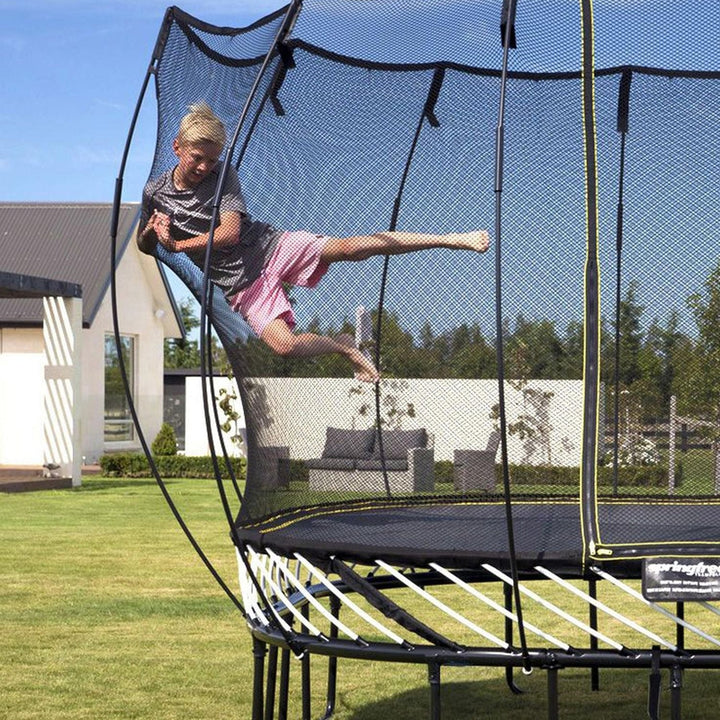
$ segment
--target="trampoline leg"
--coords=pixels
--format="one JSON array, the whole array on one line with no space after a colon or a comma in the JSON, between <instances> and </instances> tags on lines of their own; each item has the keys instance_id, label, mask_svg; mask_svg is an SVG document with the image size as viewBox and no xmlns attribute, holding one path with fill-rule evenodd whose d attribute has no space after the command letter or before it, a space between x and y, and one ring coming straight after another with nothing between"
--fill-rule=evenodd
<instances>
[{"instance_id":1,"label":"trampoline leg","mask_svg":"<svg viewBox=\"0 0 720 720\"><path fill-rule=\"evenodd\" d=\"M326 710L321 720L328 720L333 717L336 701L337 671L337 657L330 655L328 659L327 693L326 698ZM340 611L340 602L335 596L331 596L330 601L332 616L337 619ZM336 625L332 624L330 628L330 639L338 639L338 629Z\"/></svg>"},{"instance_id":2,"label":"trampoline leg","mask_svg":"<svg viewBox=\"0 0 720 720\"><path fill-rule=\"evenodd\" d=\"M682 713L681 710L681 696L683 677L683 669L678 665L673 665L670 670L671 711L671 720L681 720Z\"/></svg>"},{"instance_id":3,"label":"trampoline leg","mask_svg":"<svg viewBox=\"0 0 720 720\"><path fill-rule=\"evenodd\" d=\"M430 686L430 720L441 720L441 702L440 667L440 663L430 663L428 666L428 675Z\"/></svg>"},{"instance_id":4,"label":"trampoline leg","mask_svg":"<svg viewBox=\"0 0 720 720\"><path fill-rule=\"evenodd\" d=\"M275 697L277 674L277 661L278 649L276 645L271 645L269 649L267 668L266 695L265 698L265 720L272 720L275 706Z\"/></svg>"},{"instance_id":5,"label":"trampoline leg","mask_svg":"<svg viewBox=\"0 0 720 720\"><path fill-rule=\"evenodd\" d=\"M253 689L253 699L252 720L263 720L264 682L264 661L267 648L265 643L253 637L254 674Z\"/></svg>"},{"instance_id":6,"label":"trampoline leg","mask_svg":"<svg viewBox=\"0 0 720 720\"><path fill-rule=\"evenodd\" d=\"M648 702L648 717L652 720L660 720L660 701L661 685L660 662L660 650L659 646L653 646L652 650L651 671L649 679Z\"/></svg>"},{"instance_id":7,"label":"trampoline leg","mask_svg":"<svg viewBox=\"0 0 720 720\"><path fill-rule=\"evenodd\" d=\"M290 654L290 649L284 648L281 653L280 686L280 693L278 707L278 720L287 720L288 714L289 686Z\"/></svg>"},{"instance_id":8,"label":"trampoline leg","mask_svg":"<svg viewBox=\"0 0 720 720\"><path fill-rule=\"evenodd\" d=\"M598 613L597 608L592 602L589 606L589 624L593 631L598 631ZM595 666L591 668L591 691L599 691L599 668ZM597 600L597 579L591 578L588 582L589 595L593 600ZM599 645L597 636L593 634L590 637L590 648L594 651L598 650Z\"/></svg>"},{"instance_id":9,"label":"trampoline leg","mask_svg":"<svg viewBox=\"0 0 720 720\"><path fill-rule=\"evenodd\" d=\"M681 623L676 623L676 644L678 649L684 649L685 645L685 626ZM684 602L676 602L676 615L683 621L685 617L685 606Z\"/></svg>"},{"instance_id":10,"label":"trampoline leg","mask_svg":"<svg viewBox=\"0 0 720 720\"><path fill-rule=\"evenodd\" d=\"M302 720L311 720L311 692L310 669L310 654L306 652L301 659L302 710ZM309 608L306 604L302 609L303 616L307 619L309 615Z\"/></svg>"},{"instance_id":11,"label":"trampoline leg","mask_svg":"<svg viewBox=\"0 0 720 720\"><path fill-rule=\"evenodd\" d=\"M548 709L548 720L558 720L559 716L558 693L558 671L557 667L549 667L547 671Z\"/></svg>"},{"instance_id":12,"label":"trampoline leg","mask_svg":"<svg viewBox=\"0 0 720 720\"><path fill-rule=\"evenodd\" d=\"M514 675L513 666L509 665L505 667L505 676L507 685L513 694L522 694L523 692L516 684L514 680ZM512 589L508 584L503 584L504 600L505 608L508 612L512 612L513 608L513 600ZM505 617L504 625L505 635L505 641L509 646L513 646L513 623L510 618Z\"/></svg>"}]
</instances>

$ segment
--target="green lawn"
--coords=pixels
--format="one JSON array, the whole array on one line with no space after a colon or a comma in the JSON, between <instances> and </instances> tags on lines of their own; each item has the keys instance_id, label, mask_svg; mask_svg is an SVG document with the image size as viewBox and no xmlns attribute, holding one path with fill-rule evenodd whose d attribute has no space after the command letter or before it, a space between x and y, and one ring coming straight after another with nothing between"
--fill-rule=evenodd
<instances>
[{"instance_id":1,"label":"green lawn","mask_svg":"<svg viewBox=\"0 0 720 720\"><path fill-rule=\"evenodd\" d=\"M250 638L240 615L204 568L175 522L153 481L86 478L80 490L0 495L0 629L0 718L11 720L205 719L250 717L252 668ZM416 720L427 716L428 699L426 671L422 666L371 664L345 661L339 667L338 720ZM526 693L518 697L507 691L503 669L443 668L443 717L447 720L470 718L546 718L546 675L541 671L516 678ZM560 672L560 717L575 720L593 717L614 720L645 717L648 672L602 671L600 692L590 692L588 672ZM210 557L234 590L236 566L213 481L173 481L168 486ZM692 671L686 673L682 716L694 720L716 720L720 673ZM312 717L323 715L322 678L327 663L320 658L313 667L316 683ZM299 664L293 661L291 719L299 718ZM663 675L663 717L669 717L668 678ZM402 601L412 611L412 597Z\"/></svg>"}]
</instances>

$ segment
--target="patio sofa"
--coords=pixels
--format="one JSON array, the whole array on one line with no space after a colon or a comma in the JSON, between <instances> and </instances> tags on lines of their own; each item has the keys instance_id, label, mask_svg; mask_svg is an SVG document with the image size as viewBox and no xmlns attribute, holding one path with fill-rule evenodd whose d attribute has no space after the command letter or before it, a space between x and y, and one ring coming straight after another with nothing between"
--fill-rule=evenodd
<instances>
[{"instance_id":1,"label":"patio sofa","mask_svg":"<svg viewBox=\"0 0 720 720\"><path fill-rule=\"evenodd\" d=\"M386 492L383 466L383 459L391 492L433 491L434 487L434 460L433 437L423 428L412 430L383 430L380 436L375 428L356 430L328 427L321 457L305 461L309 472L309 483L312 490L375 492Z\"/></svg>"}]
</instances>

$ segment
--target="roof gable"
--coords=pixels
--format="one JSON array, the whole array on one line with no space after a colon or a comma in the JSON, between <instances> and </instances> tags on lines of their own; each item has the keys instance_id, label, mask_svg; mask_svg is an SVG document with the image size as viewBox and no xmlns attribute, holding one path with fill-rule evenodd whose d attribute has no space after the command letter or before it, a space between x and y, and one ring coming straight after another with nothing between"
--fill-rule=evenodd
<instances>
[{"instance_id":1,"label":"roof gable","mask_svg":"<svg viewBox=\"0 0 720 720\"><path fill-rule=\"evenodd\" d=\"M3 271L45 277L55 280L75 283L82 286L83 302L83 326L89 327L110 284L110 225L113 204L108 203L0 203L0 253ZM42 299L0 298L0 325L36 325L42 322ZM120 207L117 236L118 257L122 257L137 221L139 213L139 203L123 203Z\"/></svg>"}]
</instances>

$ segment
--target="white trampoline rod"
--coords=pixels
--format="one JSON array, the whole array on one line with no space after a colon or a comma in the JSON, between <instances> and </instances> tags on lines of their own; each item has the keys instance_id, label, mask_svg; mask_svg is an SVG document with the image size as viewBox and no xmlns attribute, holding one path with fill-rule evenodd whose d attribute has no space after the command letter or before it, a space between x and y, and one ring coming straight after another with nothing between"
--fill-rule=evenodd
<instances>
[{"instance_id":1,"label":"white trampoline rod","mask_svg":"<svg viewBox=\"0 0 720 720\"><path fill-rule=\"evenodd\" d=\"M290 582L317 611L331 623L353 640L358 640L358 634L334 616L314 597L307 590L296 576L286 567L284 571L285 576ZM269 548L267 551L271 558L279 560L281 559ZM299 562L296 567L299 571Z\"/></svg>"},{"instance_id":2,"label":"white trampoline rod","mask_svg":"<svg viewBox=\"0 0 720 720\"><path fill-rule=\"evenodd\" d=\"M579 628L584 632L601 640L617 650L623 650L624 646L601 633L584 622L577 619L552 603L546 600L520 583L519 588L521 592L537 602L544 607L565 620ZM504 582L511 586L514 580L489 564L483 564L482 567L493 574Z\"/></svg>"},{"instance_id":3,"label":"white trampoline rod","mask_svg":"<svg viewBox=\"0 0 720 720\"><path fill-rule=\"evenodd\" d=\"M509 645L504 641L480 627L451 608L446 605L429 593L418 586L392 567L380 560L375 560L376 564L384 569L417 594L425 599L439 609L487 640L506 650L509 650Z\"/></svg>"},{"instance_id":4,"label":"white trampoline rod","mask_svg":"<svg viewBox=\"0 0 720 720\"><path fill-rule=\"evenodd\" d=\"M643 595L606 572L594 567L593 571L597 574L636 599L672 621L682 626L706 640L716 645L720 645L720 641L714 637L706 633L696 626L680 618L661 606L646 599ZM675 646L671 646L675 650Z\"/></svg>"},{"instance_id":5,"label":"white trampoline rod","mask_svg":"<svg viewBox=\"0 0 720 720\"><path fill-rule=\"evenodd\" d=\"M429 563L430 567L442 574L456 585L484 603L505 617L517 623L518 619L516 614L511 612L464 581L445 568L435 563ZM545 632L536 626L528 622L524 622L524 626L536 635L566 651L570 649L570 645L551 635Z\"/></svg>"},{"instance_id":6,"label":"white trampoline rod","mask_svg":"<svg viewBox=\"0 0 720 720\"><path fill-rule=\"evenodd\" d=\"M294 606L285 595L281 588L275 584L271 576L272 568L268 570L263 566L255 570L261 574L260 579L264 588L268 588L285 606L288 610L301 624L306 626L317 635L320 634L302 615ZM291 626L284 620L282 616L278 613L276 617L286 631L292 632Z\"/></svg>"},{"instance_id":7,"label":"white trampoline rod","mask_svg":"<svg viewBox=\"0 0 720 720\"><path fill-rule=\"evenodd\" d=\"M344 593L340 592L334 584L320 571L302 556L294 552L295 557L307 568L310 575L315 577L336 597L353 612L383 634L398 644L403 644L405 640L383 625L357 605L348 597Z\"/></svg>"},{"instance_id":8,"label":"white trampoline rod","mask_svg":"<svg viewBox=\"0 0 720 720\"><path fill-rule=\"evenodd\" d=\"M598 600L590 596L583 591L546 569L536 565L536 570L542 574L597 608L630 628L656 642L673 650L677 649L675 645L637 623L631 620L612 608Z\"/></svg>"}]
</instances>

